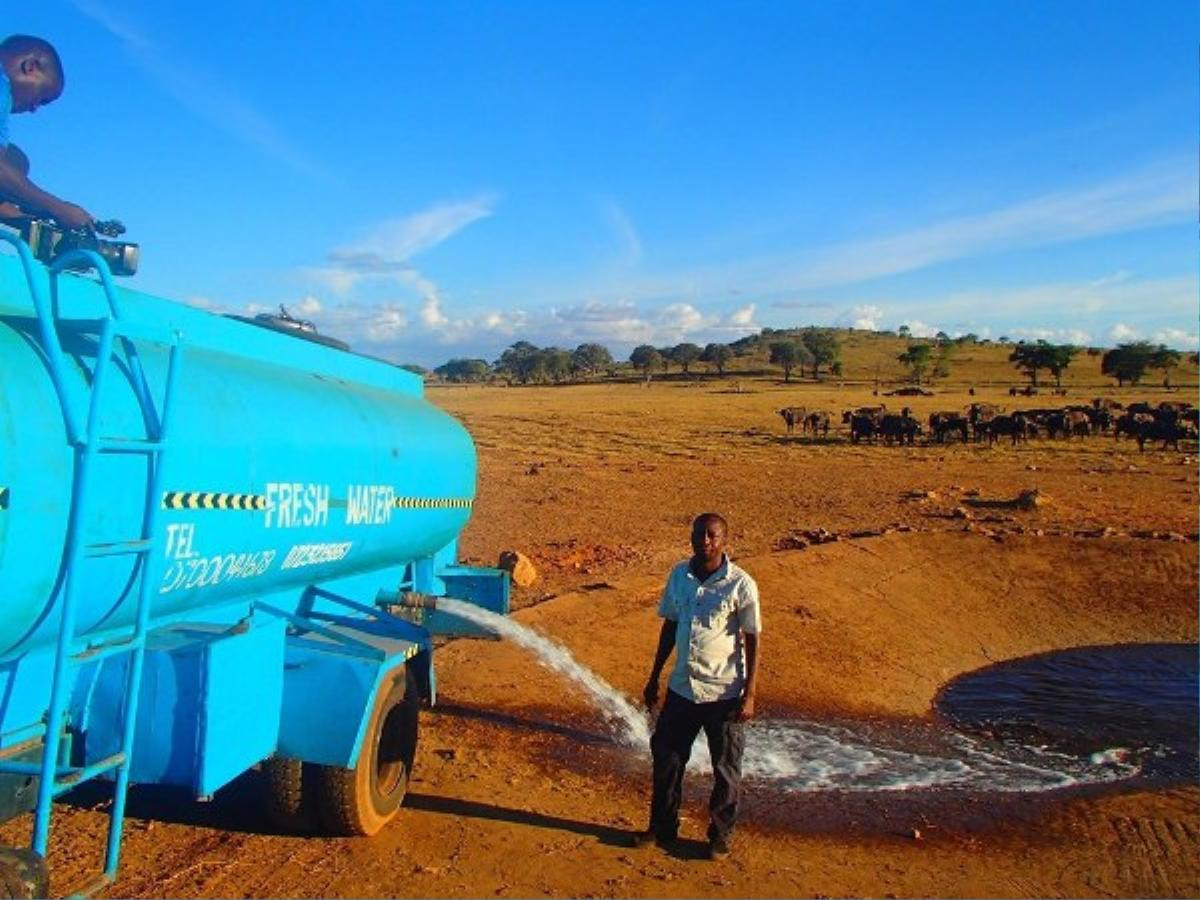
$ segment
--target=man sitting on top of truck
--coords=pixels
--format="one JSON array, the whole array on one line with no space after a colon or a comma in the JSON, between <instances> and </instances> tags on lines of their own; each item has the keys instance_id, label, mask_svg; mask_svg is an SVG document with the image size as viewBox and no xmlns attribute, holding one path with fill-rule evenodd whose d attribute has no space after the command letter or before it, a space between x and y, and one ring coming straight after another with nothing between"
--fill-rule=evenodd
<instances>
[{"instance_id":1,"label":"man sitting on top of truck","mask_svg":"<svg viewBox=\"0 0 1200 900\"><path fill-rule=\"evenodd\" d=\"M60 58L54 47L43 39L25 35L13 35L0 42L0 219L33 215L49 216L68 228L90 227L95 219L86 210L46 192L29 180L29 160L23 152L9 141L8 124L10 114L29 113L57 99L63 91L65 78Z\"/></svg>"}]
</instances>

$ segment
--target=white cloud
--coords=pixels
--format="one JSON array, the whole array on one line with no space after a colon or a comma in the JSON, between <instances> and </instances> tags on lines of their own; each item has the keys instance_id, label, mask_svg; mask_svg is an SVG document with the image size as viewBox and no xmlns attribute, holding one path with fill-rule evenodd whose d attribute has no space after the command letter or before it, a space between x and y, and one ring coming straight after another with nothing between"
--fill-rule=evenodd
<instances>
[{"instance_id":1,"label":"white cloud","mask_svg":"<svg viewBox=\"0 0 1200 900\"><path fill-rule=\"evenodd\" d=\"M793 248L785 252L629 278L614 287L614 293L637 300L702 295L714 297L729 289L782 298L775 304L782 309L809 306L795 294L901 274L948 262L1192 221L1197 187L1193 163L1185 157L1171 157L1108 179L1068 190L1043 193L1017 202L889 233L877 233L834 244ZM1097 277L1096 289L1114 288L1134 279L1127 269Z\"/></svg>"},{"instance_id":2,"label":"white cloud","mask_svg":"<svg viewBox=\"0 0 1200 900\"><path fill-rule=\"evenodd\" d=\"M374 308L364 324L363 332L369 342L376 344L394 340L406 332L408 327L408 319L402 307L391 305Z\"/></svg>"},{"instance_id":3,"label":"white cloud","mask_svg":"<svg viewBox=\"0 0 1200 900\"><path fill-rule=\"evenodd\" d=\"M660 310L656 318L659 331L669 336L679 339L704 327L707 319L691 304L681 303L668 305Z\"/></svg>"},{"instance_id":4,"label":"white cloud","mask_svg":"<svg viewBox=\"0 0 1200 900\"><path fill-rule=\"evenodd\" d=\"M1085 330L1068 328L1019 327L1008 330L1009 337L1023 338L1029 340L1040 340L1053 343L1069 344L1079 346L1090 346L1092 339L1091 334Z\"/></svg>"},{"instance_id":5,"label":"white cloud","mask_svg":"<svg viewBox=\"0 0 1200 900\"><path fill-rule=\"evenodd\" d=\"M725 321L728 327L735 330L758 331L759 327L755 322L756 304L750 304L746 306L735 310L727 317Z\"/></svg>"},{"instance_id":6,"label":"white cloud","mask_svg":"<svg viewBox=\"0 0 1200 900\"><path fill-rule=\"evenodd\" d=\"M810 265L800 271L804 282L814 286L851 282L914 270L938 263L1024 247L1045 245L1189 220L1194 214L1195 178L1191 168L1178 160L1172 160L1083 188L1047 194L977 215L957 218L890 235L857 240L817 250Z\"/></svg>"},{"instance_id":7,"label":"white cloud","mask_svg":"<svg viewBox=\"0 0 1200 900\"><path fill-rule=\"evenodd\" d=\"M488 193L465 201L439 204L410 216L385 221L374 226L349 246L335 249L330 255L333 261L370 270L372 266L377 266L389 273L394 266L403 266L413 258L435 247L471 224L493 214L496 198Z\"/></svg>"},{"instance_id":8,"label":"white cloud","mask_svg":"<svg viewBox=\"0 0 1200 900\"><path fill-rule=\"evenodd\" d=\"M871 304L855 305L839 314L834 323L840 326L861 330L877 331L882 329L880 323L884 315L884 308Z\"/></svg>"},{"instance_id":9,"label":"white cloud","mask_svg":"<svg viewBox=\"0 0 1200 900\"><path fill-rule=\"evenodd\" d=\"M293 307L292 312L302 315L314 315L318 313L322 310L322 305L319 299L311 294L304 297Z\"/></svg>"},{"instance_id":10,"label":"white cloud","mask_svg":"<svg viewBox=\"0 0 1200 900\"><path fill-rule=\"evenodd\" d=\"M901 326L907 326L910 334L914 337L925 338L931 338L936 336L942 329L936 326L928 324L916 319L902 321Z\"/></svg>"},{"instance_id":11,"label":"white cloud","mask_svg":"<svg viewBox=\"0 0 1200 900\"><path fill-rule=\"evenodd\" d=\"M1138 339L1138 334L1137 330L1123 323L1118 322L1109 329L1107 336L1109 340L1115 343L1127 342Z\"/></svg>"},{"instance_id":12,"label":"white cloud","mask_svg":"<svg viewBox=\"0 0 1200 900\"><path fill-rule=\"evenodd\" d=\"M1102 288L1110 285L1123 283L1133 277L1133 273L1126 269L1122 269L1108 275L1096 279L1089 283L1089 287L1094 288Z\"/></svg>"},{"instance_id":13,"label":"white cloud","mask_svg":"<svg viewBox=\"0 0 1200 900\"><path fill-rule=\"evenodd\" d=\"M1176 328L1168 328L1156 331L1152 339L1154 343L1160 343L1176 349L1196 350L1200 348L1200 334L1189 332Z\"/></svg>"}]
</instances>

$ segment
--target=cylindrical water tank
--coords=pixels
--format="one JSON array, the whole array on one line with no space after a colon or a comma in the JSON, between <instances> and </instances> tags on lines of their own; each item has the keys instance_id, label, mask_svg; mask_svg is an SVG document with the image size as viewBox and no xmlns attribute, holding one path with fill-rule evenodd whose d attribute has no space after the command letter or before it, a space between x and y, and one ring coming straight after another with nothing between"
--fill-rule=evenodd
<instances>
[{"instance_id":1,"label":"cylindrical water tank","mask_svg":"<svg viewBox=\"0 0 1200 900\"><path fill-rule=\"evenodd\" d=\"M450 549L471 513L476 475L475 448L462 425L424 399L421 378L392 365L121 288L117 290L122 318L178 336L181 348L159 496L148 496L153 456L140 453L101 453L95 458L87 498L75 496L80 455L68 442L66 421L24 274L15 256L0 256L0 650L0 661L55 639L71 504L85 500L89 512L80 523L80 540L89 548L138 539L148 503L160 506L153 551L162 563L151 612L152 620L217 606L242 596L273 594L360 573L384 570ZM85 422L97 358L96 320L108 314L101 286L89 276L62 277L56 319L66 363L62 376L66 403ZM153 437L147 419L162 411L169 351L162 343L141 340L135 345L153 401L139 403L124 352L116 353L97 406L100 436L131 439ZM77 634L97 634L130 625L135 607L136 555L89 556L81 565ZM37 265L34 276L44 282L47 272Z\"/></svg>"}]
</instances>

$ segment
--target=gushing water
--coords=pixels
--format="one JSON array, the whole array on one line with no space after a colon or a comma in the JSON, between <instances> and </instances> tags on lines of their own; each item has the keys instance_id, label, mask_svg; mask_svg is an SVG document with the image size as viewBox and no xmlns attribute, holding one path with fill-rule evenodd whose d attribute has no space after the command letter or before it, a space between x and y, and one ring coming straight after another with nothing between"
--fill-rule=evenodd
<instances>
[{"instance_id":1,"label":"gushing water","mask_svg":"<svg viewBox=\"0 0 1200 900\"><path fill-rule=\"evenodd\" d=\"M650 733L648 717L627 701L625 697L596 674L577 662L565 647L509 618L468 603L450 598L437 598L437 608L441 611L468 620L500 635L533 652L543 665L565 676L586 690L609 725L615 728L619 742L632 747L648 747Z\"/></svg>"},{"instance_id":2,"label":"gushing water","mask_svg":"<svg viewBox=\"0 0 1200 900\"><path fill-rule=\"evenodd\" d=\"M1124 762L1122 752L1082 759L1038 748L1009 744L998 747L958 733L927 727L898 739L869 733L869 726L852 728L795 720L783 721L753 720L747 727L743 766L744 775L789 791L889 791L922 788L952 788L1007 792L1050 790L1075 785L1119 780L1137 774L1139 767ZM648 716L595 673L578 663L565 647L511 619L452 598L438 598L439 610L475 623L535 653L540 663L568 678L585 689L612 730L617 743L645 752L649 747L650 729ZM703 771L712 769L703 735L695 745L690 767Z\"/></svg>"}]
</instances>

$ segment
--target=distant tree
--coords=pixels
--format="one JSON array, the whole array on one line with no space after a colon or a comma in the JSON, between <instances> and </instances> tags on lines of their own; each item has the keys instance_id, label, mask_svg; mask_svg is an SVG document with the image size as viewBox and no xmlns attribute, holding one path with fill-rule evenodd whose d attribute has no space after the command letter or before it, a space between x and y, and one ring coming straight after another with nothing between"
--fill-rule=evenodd
<instances>
[{"instance_id":1,"label":"distant tree","mask_svg":"<svg viewBox=\"0 0 1200 900\"><path fill-rule=\"evenodd\" d=\"M928 344L922 343L913 345L897 356L897 360L909 369L910 376L916 385L920 385L923 376L929 367L933 356L933 347Z\"/></svg>"},{"instance_id":2,"label":"distant tree","mask_svg":"<svg viewBox=\"0 0 1200 900\"><path fill-rule=\"evenodd\" d=\"M959 344L975 344L979 343L979 338L977 334L973 333L967 333L956 338L955 342Z\"/></svg>"},{"instance_id":3,"label":"distant tree","mask_svg":"<svg viewBox=\"0 0 1200 900\"><path fill-rule=\"evenodd\" d=\"M640 345L633 350L630 356L630 362L648 377L653 371L661 366L662 360L660 352L651 345Z\"/></svg>"},{"instance_id":4,"label":"distant tree","mask_svg":"<svg viewBox=\"0 0 1200 900\"><path fill-rule=\"evenodd\" d=\"M1080 350L1080 348L1070 345L1052 345L1047 355L1047 368L1054 378L1057 387L1061 387L1062 376Z\"/></svg>"},{"instance_id":5,"label":"distant tree","mask_svg":"<svg viewBox=\"0 0 1200 900\"><path fill-rule=\"evenodd\" d=\"M785 376L785 382L789 382L792 369L798 366L802 367L811 359L811 355L805 346L799 342L794 340L777 341L770 344L770 355L769 360L771 364L782 366Z\"/></svg>"},{"instance_id":6,"label":"distant tree","mask_svg":"<svg viewBox=\"0 0 1200 900\"><path fill-rule=\"evenodd\" d=\"M1169 348L1164 345L1159 345L1152 357L1151 367L1160 370L1163 374L1163 386L1169 389L1171 371L1180 365L1183 359L1182 352Z\"/></svg>"},{"instance_id":7,"label":"distant tree","mask_svg":"<svg viewBox=\"0 0 1200 900\"><path fill-rule=\"evenodd\" d=\"M548 378L557 384L569 380L572 374L572 356L570 352L556 347L549 347L539 351L540 370L543 376Z\"/></svg>"},{"instance_id":8,"label":"distant tree","mask_svg":"<svg viewBox=\"0 0 1200 900\"><path fill-rule=\"evenodd\" d=\"M498 373L525 384L531 381L540 380L544 375L544 359L538 347L527 341L522 340L515 343L505 350L495 364L495 368Z\"/></svg>"},{"instance_id":9,"label":"distant tree","mask_svg":"<svg viewBox=\"0 0 1200 900\"><path fill-rule=\"evenodd\" d=\"M939 330L935 336L935 342L939 344L944 344L949 343L951 339L947 332Z\"/></svg>"},{"instance_id":10,"label":"distant tree","mask_svg":"<svg viewBox=\"0 0 1200 900\"><path fill-rule=\"evenodd\" d=\"M841 378L844 372L843 362L839 359L837 359L832 364L830 368L831 373L834 377Z\"/></svg>"},{"instance_id":11,"label":"distant tree","mask_svg":"<svg viewBox=\"0 0 1200 900\"><path fill-rule=\"evenodd\" d=\"M423 377L429 373L429 370L417 364L409 363L403 363L398 366L404 370Z\"/></svg>"},{"instance_id":12,"label":"distant tree","mask_svg":"<svg viewBox=\"0 0 1200 900\"><path fill-rule=\"evenodd\" d=\"M599 343L582 343L571 354L571 362L573 369L587 376L593 376L598 372L606 370L613 365L613 359L608 349Z\"/></svg>"},{"instance_id":13,"label":"distant tree","mask_svg":"<svg viewBox=\"0 0 1200 900\"><path fill-rule=\"evenodd\" d=\"M812 375L814 380L818 379L820 366L830 366L839 359L841 349L840 342L836 334L830 329L807 328L802 334L801 341L811 357Z\"/></svg>"},{"instance_id":14,"label":"distant tree","mask_svg":"<svg viewBox=\"0 0 1200 900\"><path fill-rule=\"evenodd\" d=\"M950 373L951 365L957 345L951 342L947 341L938 344L932 365L930 380L947 378Z\"/></svg>"},{"instance_id":15,"label":"distant tree","mask_svg":"<svg viewBox=\"0 0 1200 900\"><path fill-rule=\"evenodd\" d=\"M897 332L898 336L907 339L911 337L911 328L906 324L902 324L898 327Z\"/></svg>"},{"instance_id":16,"label":"distant tree","mask_svg":"<svg viewBox=\"0 0 1200 900\"><path fill-rule=\"evenodd\" d=\"M1200 353L1190 353L1189 356L1189 360L1192 365L1196 365L1200 366Z\"/></svg>"},{"instance_id":17,"label":"distant tree","mask_svg":"<svg viewBox=\"0 0 1200 900\"><path fill-rule=\"evenodd\" d=\"M701 358L703 351L699 346L693 343L680 343L672 348L669 352L670 359L681 367L684 374L688 374L690 365Z\"/></svg>"},{"instance_id":18,"label":"distant tree","mask_svg":"<svg viewBox=\"0 0 1200 900\"><path fill-rule=\"evenodd\" d=\"M1145 341L1121 344L1105 353L1101 360L1101 374L1116 378L1121 387L1127 382L1132 385L1138 384L1148 369L1152 368L1157 348Z\"/></svg>"},{"instance_id":19,"label":"distant tree","mask_svg":"<svg viewBox=\"0 0 1200 900\"><path fill-rule=\"evenodd\" d=\"M716 369L720 376L724 375L725 367L734 355L733 349L727 345L715 343L709 343L704 349L700 360Z\"/></svg>"},{"instance_id":20,"label":"distant tree","mask_svg":"<svg viewBox=\"0 0 1200 900\"><path fill-rule=\"evenodd\" d=\"M1061 376L1078 352L1078 348L1068 345L1053 345L1041 339L1033 343L1020 342L1010 353L1009 360L1013 365L1027 375L1035 388L1038 384L1038 374L1043 368L1055 376L1057 384L1061 385Z\"/></svg>"},{"instance_id":21,"label":"distant tree","mask_svg":"<svg viewBox=\"0 0 1200 900\"><path fill-rule=\"evenodd\" d=\"M1002 344L1007 344L1011 342L1008 336L1002 336L997 339L997 343Z\"/></svg>"},{"instance_id":22,"label":"distant tree","mask_svg":"<svg viewBox=\"0 0 1200 900\"><path fill-rule=\"evenodd\" d=\"M434 374L446 381L458 383L463 382L480 381L488 377L491 372L491 368L486 361L479 359L455 358L434 369Z\"/></svg>"}]
</instances>

